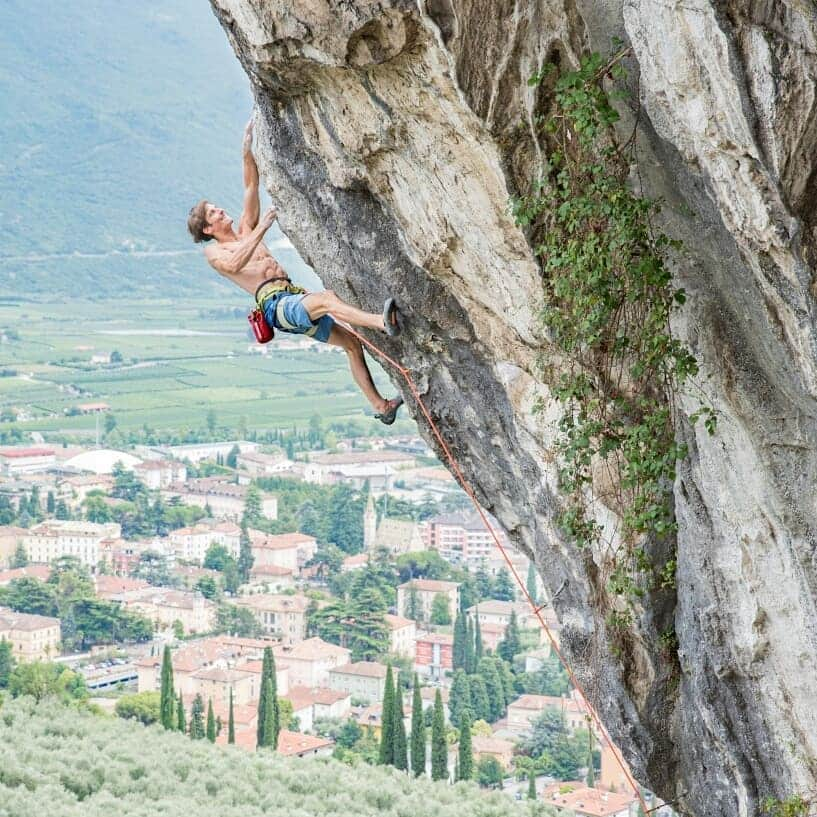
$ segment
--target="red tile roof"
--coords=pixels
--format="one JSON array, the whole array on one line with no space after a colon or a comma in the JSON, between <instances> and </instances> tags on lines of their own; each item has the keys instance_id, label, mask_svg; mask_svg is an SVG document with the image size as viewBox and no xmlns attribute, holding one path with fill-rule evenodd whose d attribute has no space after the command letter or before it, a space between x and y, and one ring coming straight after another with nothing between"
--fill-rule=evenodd
<instances>
[{"instance_id":1,"label":"red tile roof","mask_svg":"<svg viewBox=\"0 0 817 817\"><path fill-rule=\"evenodd\" d=\"M286 695L282 696L291 702L295 711L301 710L311 705L317 704L326 706L330 706L343 700L350 697L350 693L342 691L319 687L294 686L290 687Z\"/></svg>"},{"instance_id":2,"label":"red tile roof","mask_svg":"<svg viewBox=\"0 0 817 817\"><path fill-rule=\"evenodd\" d=\"M319 749L330 747L334 745L333 741L327 739L304 734L287 730L281 730L279 734L277 751L279 755L288 756L294 756L311 753Z\"/></svg>"},{"instance_id":3,"label":"red tile roof","mask_svg":"<svg viewBox=\"0 0 817 817\"><path fill-rule=\"evenodd\" d=\"M33 447L29 448L4 449L0 450L0 456L7 458L17 458L37 456L50 456L54 455L54 450L46 448L38 448Z\"/></svg>"},{"instance_id":4,"label":"red tile roof","mask_svg":"<svg viewBox=\"0 0 817 817\"><path fill-rule=\"evenodd\" d=\"M32 578L40 580L44 582L50 577L51 569L49 565L41 564L36 564L25 567L16 568L0 571L0 586L7 584L14 580L24 578Z\"/></svg>"}]
</instances>

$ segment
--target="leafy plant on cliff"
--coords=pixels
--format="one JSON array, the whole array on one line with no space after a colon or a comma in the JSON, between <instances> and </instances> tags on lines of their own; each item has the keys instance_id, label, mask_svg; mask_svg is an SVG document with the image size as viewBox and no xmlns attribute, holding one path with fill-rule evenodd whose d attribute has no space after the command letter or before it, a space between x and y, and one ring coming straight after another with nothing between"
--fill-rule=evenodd
<instances>
[{"instance_id":1,"label":"leafy plant on cliff","mask_svg":"<svg viewBox=\"0 0 817 817\"><path fill-rule=\"evenodd\" d=\"M581 548L616 538L607 588L628 603L612 612L609 623L615 630L629 626L633 601L650 588L674 584L674 560L654 566L642 545L647 537L669 537L676 529L671 494L677 462L687 455L686 445L675 440L672 395L699 373L695 357L670 331L670 316L685 300L684 290L674 286L667 258L681 245L652 225L659 204L632 191L627 182L631 164L628 145L617 146L612 127L618 118L602 80L623 76L624 49L608 60L596 53L583 57L578 70L560 74L554 85L554 114L539 119L551 148L542 176L534 181L530 194L513 200L513 210L518 224L531 228L544 274L544 304L542 318L565 361L552 389L565 408L559 423L559 478L568 502L558 522ZM593 505L599 501L616 510L622 520L616 536L602 529ZM715 432L715 411L704 405L691 419L703 419L709 433ZM549 64L528 82L537 86L555 67Z\"/></svg>"},{"instance_id":2,"label":"leafy plant on cliff","mask_svg":"<svg viewBox=\"0 0 817 817\"><path fill-rule=\"evenodd\" d=\"M762 814L772 817L807 817L810 810L810 804L799 795L795 795L783 800L779 800L768 796L762 803Z\"/></svg>"}]
</instances>

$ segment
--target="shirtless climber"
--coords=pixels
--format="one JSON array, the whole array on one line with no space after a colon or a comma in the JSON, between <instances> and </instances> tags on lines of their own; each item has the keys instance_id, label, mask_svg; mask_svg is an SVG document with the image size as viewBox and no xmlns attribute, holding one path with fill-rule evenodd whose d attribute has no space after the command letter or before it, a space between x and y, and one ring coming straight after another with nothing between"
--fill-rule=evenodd
<instances>
[{"instance_id":1,"label":"shirtless climber","mask_svg":"<svg viewBox=\"0 0 817 817\"><path fill-rule=\"evenodd\" d=\"M309 293L291 283L285 271L270 254L262 239L276 219L277 211L272 207L260 218L259 175L252 151L252 120L245 129L243 146L244 192L243 210L237 232L233 228L233 221L224 210L203 199L190 210L188 228L195 242L216 241L205 248L205 257L215 270L254 296L269 325L283 332L306 335L318 341L340 346L346 351L353 378L376 412L375 417L385 424L392 424L403 401L400 396L387 401L379 393L373 381L359 340L346 329L335 323L334 317L353 326L379 330L395 337L400 330L395 302L390 298L386 301L382 315L365 312L346 303L331 291Z\"/></svg>"}]
</instances>

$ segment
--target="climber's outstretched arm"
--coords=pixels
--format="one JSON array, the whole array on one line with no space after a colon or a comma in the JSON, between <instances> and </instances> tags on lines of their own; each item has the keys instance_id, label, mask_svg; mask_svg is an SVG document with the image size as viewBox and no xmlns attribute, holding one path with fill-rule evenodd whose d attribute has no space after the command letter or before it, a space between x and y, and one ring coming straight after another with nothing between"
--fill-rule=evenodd
<instances>
[{"instance_id":1,"label":"climber's outstretched arm","mask_svg":"<svg viewBox=\"0 0 817 817\"><path fill-rule=\"evenodd\" d=\"M253 131L253 121L251 118L245 129L243 144L243 161L244 193L243 210L239 223L238 235L243 236L257 226L260 212L259 185L259 176L256 162L252 153Z\"/></svg>"}]
</instances>

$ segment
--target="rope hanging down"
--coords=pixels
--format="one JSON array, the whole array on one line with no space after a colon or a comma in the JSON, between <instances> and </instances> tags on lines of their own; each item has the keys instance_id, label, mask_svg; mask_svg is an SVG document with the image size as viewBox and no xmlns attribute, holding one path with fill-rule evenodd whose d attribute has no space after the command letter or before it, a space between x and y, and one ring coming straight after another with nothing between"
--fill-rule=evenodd
<instances>
[{"instance_id":1,"label":"rope hanging down","mask_svg":"<svg viewBox=\"0 0 817 817\"><path fill-rule=\"evenodd\" d=\"M522 594L527 600L546 635L554 652L565 670L573 687L580 693L593 723L611 751L620 769L632 788L644 813L648 814L649 810L639 787L590 702L581 684L563 654L554 636L542 615L543 606L537 606L515 568L499 537L488 519L473 490L465 478L456 459L451 452L424 403L409 371L349 325L334 319L370 350L393 367L405 380L411 393L425 418L459 483L472 502L483 523L503 557Z\"/></svg>"}]
</instances>

